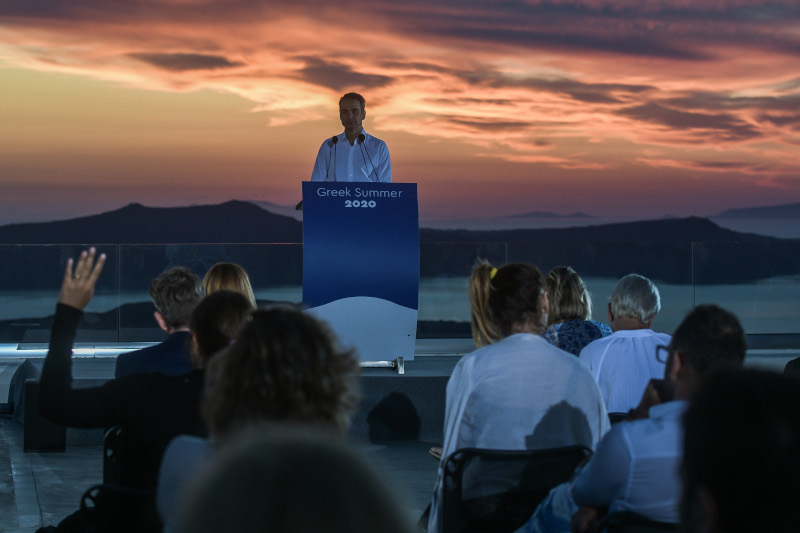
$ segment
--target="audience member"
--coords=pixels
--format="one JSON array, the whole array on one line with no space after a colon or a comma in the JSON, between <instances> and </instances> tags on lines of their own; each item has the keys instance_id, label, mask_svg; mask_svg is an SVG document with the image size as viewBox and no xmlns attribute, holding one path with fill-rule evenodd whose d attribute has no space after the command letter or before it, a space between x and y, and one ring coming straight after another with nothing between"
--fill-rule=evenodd
<instances>
[{"instance_id":1,"label":"audience member","mask_svg":"<svg viewBox=\"0 0 800 533\"><path fill-rule=\"evenodd\" d=\"M221 262L215 264L208 270L203 279L202 284L206 294L210 294L219 290L228 290L241 293L249 299L254 309L258 307L251 285L248 274L244 268L237 264L228 262Z\"/></svg>"},{"instance_id":2,"label":"audience member","mask_svg":"<svg viewBox=\"0 0 800 533\"><path fill-rule=\"evenodd\" d=\"M240 435L220 452L211 468L204 473L192 489L178 530L187 533L260 533L265 531L300 533L410 533L414 531L402 509L396 503L398 498L387 487L381 476L363 458L337 439L330 439L326 434L301 428L273 427L259 428Z\"/></svg>"},{"instance_id":3,"label":"audience member","mask_svg":"<svg viewBox=\"0 0 800 533\"><path fill-rule=\"evenodd\" d=\"M656 358L656 346L670 344L669 334L657 333L650 329L656 316L660 310L660 297L658 289L648 278L635 274L629 274L621 279L612 292L608 306L608 314L613 334L590 343L580 353L580 359L587 364L599 385L609 413L624 412L636 407L649 381L654 378L664 377L665 363Z\"/></svg>"},{"instance_id":4,"label":"audience member","mask_svg":"<svg viewBox=\"0 0 800 533\"><path fill-rule=\"evenodd\" d=\"M158 508L167 532L175 531L177 519L185 489L192 482L197 471L211 456L212 446L251 425L266 422L293 422L318 427L337 437L343 437L357 402L358 362L351 352L339 350L331 332L321 323L309 315L289 307L277 306L269 309L256 311L244 325L233 343L209 365L206 375L206 390L203 401L203 414L213 441L190 436L177 437L169 446L162 461L157 498Z\"/></svg>"},{"instance_id":5,"label":"audience member","mask_svg":"<svg viewBox=\"0 0 800 533\"><path fill-rule=\"evenodd\" d=\"M800 491L800 391L796 379L763 370L748 369L721 373L708 380L693 399L684 417L685 434L682 472L684 489L681 507L682 530L688 533L748 533L759 531L774 533L795 533L800 531L800 515L797 510L797 502Z\"/></svg>"},{"instance_id":6,"label":"audience member","mask_svg":"<svg viewBox=\"0 0 800 533\"><path fill-rule=\"evenodd\" d=\"M73 260L68 261L53 324L49 351L41 375L39 405L41 413L53 422L71 427L90 428L122 426L123 434L120 450L120 483L124 486L137 489L155 490L161 455L172 438L180 434L204 435L205 431L199 407L203 383L203 370L194 370L182 376L171 376L157 372L133 374L112 380L99 387L77 389L73 387L71 353L77 327L83 308L90 302L106 256L101 254L95 264L95 248L83 252L73 268ZM193 314L193 321L198 326L194 342L201 350L196 364L201 368L213 352L208 346L228 343L219 336L231 335L250 308L249 302L242 295L226 292L221 292L202 301ZM148 517L156 517L153 499L138 514L144 523L120 524L119 531L160 531L160 523L151 524ZM87 527L86 514L79 511L62 521L56 531L84 531Z\"/></svg>"},{"instance_id":7,"label":"audience member","mask_svg":"<svg viewBox=\"0 0 800 533\"><path fill-rule=\"evenodd\" d=\"M787 362L784 368L784 374L789 376L796 377L800 377L800 358L796 358Z\"/></svg>"},{"instance_id":8,"label":"audience member","mask_svg":"<svg viewBox=\"0 0 800 533\"><path fill-rule=\"evenodd\" d=\"M488 304L490 285L490 277L496 270L490 263L481 259L473 270L468 288L471 307L471 330L476 346L480 348L500 340L502 336L489 317Z\"/></svg>"},{"instance_id":9,"label":"audience member","mask_svg":"<svg viewBox=\"0 0 800 533\"><path fill-rule=\"evenodd\" d=\"M548 342L578 357L583 348L594 340L611 335L611 327L591 319L592 303L590 295L582 279L570 266L559 266L552 269L545 278L545 286L550 306L550 311L548 317L548 326L543 336Z\"/></svg>"},{"instance_id":10,"label":"audience member","mask_svg":"<svg viewBox=\"0 0 800 533\"><path fill-rule=\"evenodd\" d=\"M115 377L144 372L160 372L171 375L180 375L188 372L192 369L186 345L190 335L188 323L193 309L203 297L203 291L199 277L186 267L173 267L163 272L151 282L149 292L156 309L153 316L161 329L168 333L168 338L159 344L117 356L115 372Z\"/></svg>"},{"instance_id":11,"label":"audience member","mask_svg":"<svg viewBox=\"0 0 800 533\"><path fill-rule=\"evenodd\" d=\"M543 288L543 277L535 266L522 263L508 264L496 269L482 262L473 271L470 281L471 298L485 298L482 302L473 302L473 318L492 325L501 336L499 340L462 358L455 367L447 386L443 454L443 460L459 448L472 447L495 449L541 449L580 444L592 449L609 427L609 420L596 382L578 359L548 343L541 336L547 324L548 300ZM431 506L429 532L440 531L440 507L442 475L440 462L440 471ZM484 315L475 317L476 311Z\"/></svg>"},{"instance_id":12,"label":"audience member","mask_svg":"<svg viewBox=\"0 0 800 533\"><path fill-rule=\"evenodd\" d=\"M668 348L666 378L672 385L674 400L650 407L649 418L615 425L599 444L596 452L571 483L561 485L551 492L522 531L526 533L549 532L590 531L603 512L630 511L659 522L678 523L681 488L679 469L682 451L682 433L681 418L687 407L687 401L709 376L720 369L741 367L746 354L746 341L743 329L735 315L715 305L701 305L691 311L677 328Z\"/></svg>"}]
</instances>

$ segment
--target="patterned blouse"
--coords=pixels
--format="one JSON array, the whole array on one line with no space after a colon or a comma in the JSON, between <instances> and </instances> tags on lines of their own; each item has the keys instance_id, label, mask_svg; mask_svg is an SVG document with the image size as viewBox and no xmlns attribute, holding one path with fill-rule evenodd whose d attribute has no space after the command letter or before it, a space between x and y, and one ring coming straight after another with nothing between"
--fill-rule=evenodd
<instances>
[{"instance_id":1,"label":"patterned blouse","mask_svg":"<svg viewBox=\"0 0 800 533\"><path fill-rule=\"evenodd\" d=\"M610 335L612 332L608 325L592 320L575 319L553 324L547 328L543 336L546 340L557 347L574 355L578 356L583 348L588 344L597 339Z\"/></svg>"}]
</instances>

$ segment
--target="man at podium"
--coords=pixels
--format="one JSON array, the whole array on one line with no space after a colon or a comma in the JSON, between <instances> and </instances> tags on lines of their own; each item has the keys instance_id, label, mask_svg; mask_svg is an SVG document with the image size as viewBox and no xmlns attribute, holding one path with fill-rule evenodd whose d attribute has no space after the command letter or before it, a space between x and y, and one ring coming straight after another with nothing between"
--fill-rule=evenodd
<instances>
[{"instance_id":1,"label":"man at podium","mask_svg":"<svg viewBox=\"0 0 800 533\"><path fill-rule=\"evenodd\" d=\"M340 119L345 132L325 140L320 147L310 181L368 182L378 182L387 183L392 181L390 155L385 142L365 132L362 125L365 115L365 99L358 93L347 93L340 98L339 105Z\"/></svg>"}]
</instances>

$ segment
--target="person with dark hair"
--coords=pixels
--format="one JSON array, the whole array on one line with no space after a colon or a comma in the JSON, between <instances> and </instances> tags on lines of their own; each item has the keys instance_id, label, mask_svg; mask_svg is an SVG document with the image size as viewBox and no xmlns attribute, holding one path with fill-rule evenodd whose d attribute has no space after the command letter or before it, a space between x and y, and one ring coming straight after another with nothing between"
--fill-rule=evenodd
<instances>
[{"instance_id":1,"label":"person with dark hair","mask_svg":"<svg viewBox=\"0 0 800 533\"><path fill-rule=\"evenodd\" d=\"M800 515L797 510L797 502L800 491L800 388L795 378L763 370L748 369L721 373L708 380L697 392L683 418L685 437L683 445L681 518L682 530L688 533L748 533L759 531L774 533L795 533L800 531Z\"/></svg>"},{"instance_id":2,"label":"person with dark hair","mask_svg":"<svg viewBox=\"0 0 800 533\"><path fill-rule=\"evenodd\" d=\"M550 306L550 312L548 316L548 326L543 336L548 342L578 357L583 348L593 341L612 334L611 328L605 324L592 320L592 301L585 284L575 270L567 266L559 266L552 269L545 278L545 285Z\"/></svg>"},{"instance_id":3,"label":"person with dark hair","mask_svg":"<svg viewBox=\"0 0 800 533\"><path fill-rule=\"evenodd\" d=\"M613 333L590 343L582 349L579 358L588 365L599 385L609 413L626 412L636 406L651 379L664 377L665 364L656 358L656 346L669 344L670 338L668 334L658 333L650 329L661 308L660 294L656 286L646 277L636 274L628 274L619 281L612 292L608 306L608 316Z\"/></svg>"},{"instance_id":4,"label":"person with dark hair","mask_svg":"<svg viewBox=\"0 0 800 533\"><path fill-rule=\"evenodd\" d=\"M119 355L116 360L115 377L144 372L160 372L171 375L180 375L189 372L192 367L186 347L189 336L189 318L194 308L202 298L204 294L200 278L189 269L184 267L173 267L163 272L151 282L149 292L155 306L154 317L160 328L170 336L161 343L146 348Z\"/></svg>"},{"instance_id":5,"label":"person with dark hair","mask_svg":"<svg viewBox=\"0 0 800 533\"><path fill-rule=\"evenodd\" d=\"M157 501L166 532L175 531L182 498L200 466L209 460L213 446L254 424L284 422L300 423L326 431L335 438L343 438L357 403L359 364L352 352L339 349L333 335L324 324L302 311L286 306L276 306L271 308L255 311L239 332L234 342L209 364L206 373L206 386L202 406L203 413L212 441L190 436L179 436L169 445L161 465Z\"/></svg>"},{"instance_id":6,"label":"person with dark hair","mask_svg":"<svg viewBox=\"0 0 800 533\"><path fill-rule=\"evenodd\" d=\"M388 148L385 142L365 132L362 123L366 115L364 97L357 93L350 92L342 96L339 101L339 113L341 122L345 129L343 133L325 140L320 147L312 172L311 181L366 182L366 181L387 183L392 181L391 163Z\"/></svg>"},{"instance_id":7,"label":"person with dark hair","mask_svg":"<svg viewBox=\"0 0 800 533\"><path fill-rule=\"evenodd\" d=\"M250 300L252 307L256 308L257 304L247 271L241 266L237 264L229 262L220 262L213 265L206 273L202 281L203 288L207 295L220 290L228 290L241 293Z\"/></svg>"},{"instance_id":8,"label":"person with dark hair","mask_svg":"<svg viewBox=\"0 0 800 533\"><path fill-rule=\"evenodd\" d=\"M105 262L105 255L101 253L95 264L96 250L91 248L83 252L73 267L72 258L67 263L52 328L50 346L41 375L39 402L40 413L51 421L68 427L87 428L122 427L123 436L118 453L120 460L120 484L129 488L155 491L160 458L171 439L180 434L202 435L206 433L199 406L203 384L203 368L218 349L229 344L231 338L251 308L246 298L240 294L221 291L201 301L188 321L194 326L193 343L197 351L193 358L197 368L182 376L172 376L158 372L132 374L111 380L100 387L73 388L71 350L82 311L92 298L97 280ZM141 522L116 524L118 531L160 531L153 498L139 501L144 506L133 513ZM56 531L85 531L88 527L86 514L80 511L63 520Z\"/></svg>"},{"instance_id":9,"label":"person with dark hair","mask_svg":"<svg viewBox=\"0 0 800 533\"><path fill-rule=\"evenodd\" d=\"M735 315L715 305L700 305L691 311L676 329L669 345L660 350L666 365L665 379L670 383L674 399L662 398L663 403L651 406L644 419L616 424L600 443L591 459L569 484L561 485L551 492L522 531L526 533L570 531L580 532L591 531L603 512L630 511L659 522L678 523L681 486L679 475L682 437L681 418L687 407L689 399L710 375L721 369L742 367L746 352L746 341L743 329Z\"/></svg>"},{"instance_id":10,"label":"person with dark hair","mask_svg":"<svg viewBox=\"0 0 800 533\"><path fill-rule=\"evenodd\" d=\"M192 486L178 531L188 533L251 533L274 532L311 533L413 533L414 529L381 475L365 459L338 439L331 439L329 435L304 427L278 425L256 427L240 435L222 449L211 465Z\"/></svg>"},{"instance_id":11,"label":"person with dark hair","mask_svg":"<svg viewBox=\"0 0 800 533\"><path fill-rule=\"evenodd\" d=\"M491 342L461 359L454 369L447 386L443 452L439 475L431 505L429 532L441 531L442 465L449 455L461 448L472 447L491 449L530 450L582 445L592 449L609 427L609 421L598 386L584 365L575 357L549 344L541 335L546 327L549 306L542 275L536 266L525 263L512 263L496 268L482 261L473 270L470 280L473 322L489 333L476 336L476 341L486 335Z\"/></svg>"}]
</instances>

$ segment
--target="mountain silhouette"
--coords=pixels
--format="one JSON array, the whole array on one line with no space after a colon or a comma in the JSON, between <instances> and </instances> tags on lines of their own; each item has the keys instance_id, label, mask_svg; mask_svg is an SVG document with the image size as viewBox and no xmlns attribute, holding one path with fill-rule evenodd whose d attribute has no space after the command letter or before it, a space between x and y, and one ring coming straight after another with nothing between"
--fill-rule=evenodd
<instances>
[{"instance_id":1,"label":"mountain silhouette","mask_svg":"<svg viewBox=\"0 0 800 533\"><path fill-rule=\"evenodd\" d=\"M89 216L54 222L15 224L0 227L0 244L73 244L77 243L116 244L214 243L277 243L302 241L302 224L289 217L273 214L251 203L233 200L221 204L184 207L146 207L135 202L117 210Z\"/></svg>"}]
</instances>

